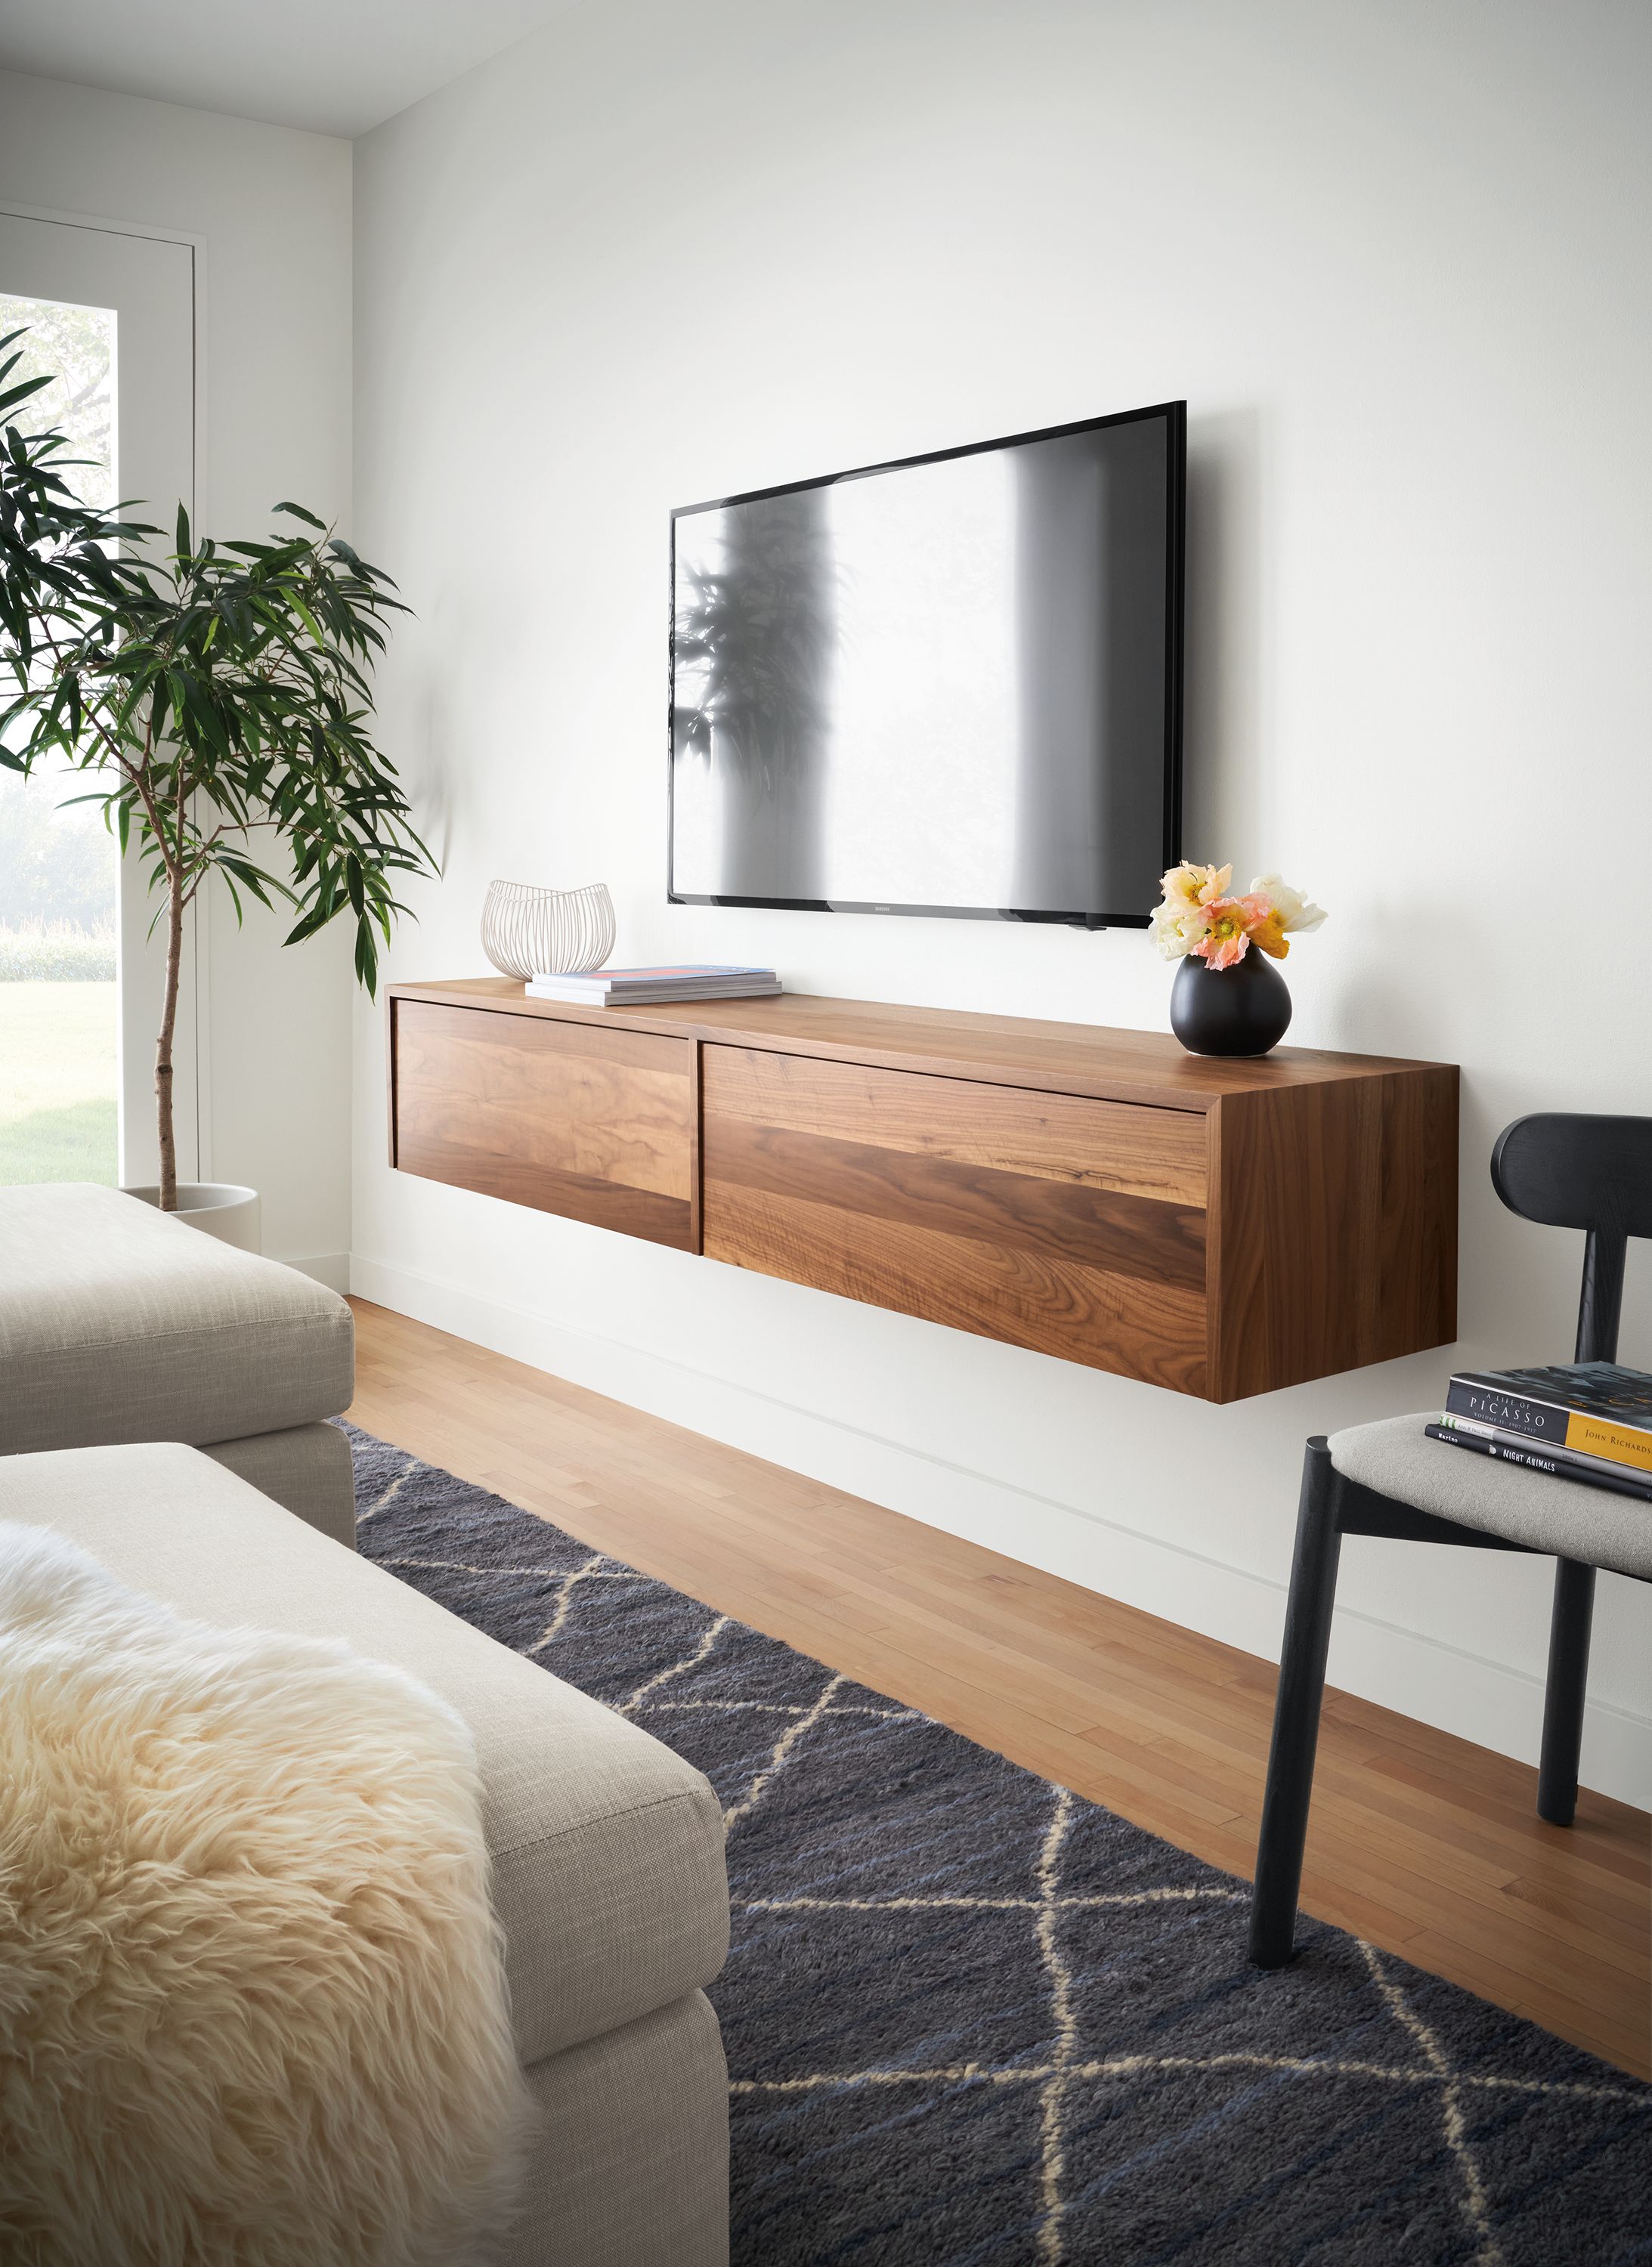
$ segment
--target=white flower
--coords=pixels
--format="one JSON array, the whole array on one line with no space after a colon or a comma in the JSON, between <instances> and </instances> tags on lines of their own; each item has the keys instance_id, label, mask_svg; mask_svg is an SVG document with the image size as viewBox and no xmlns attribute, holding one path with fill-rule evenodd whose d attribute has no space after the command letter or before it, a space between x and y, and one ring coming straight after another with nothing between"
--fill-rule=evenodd
<instances>
[{"instance_id":1,"label":"white flower","mask_svg":"<svg viewBox=\"0 0 1652 2267\"><path fill-rule=\"evenodd\" d=\"M1281 928L1289 934L1316 930L1327 917L1325 911L1305 900L1302 893L1276 874L1255 877L1251 885L1252 892L1269 899L1280 917Z\"/></svg>"},{"instance_id":2,"label":"white flower","mask_svg":"<svg viewBox=\"0 0 1652 2267\"><path fill-rule=\"evenodd\" d=\"M1169 960L1178 960L1187 955L1206 932L1208 918L1204 906L1167 902L1156 908L1151 918L1151 932L1162 955Z\"/></svg>"}]
</instances>

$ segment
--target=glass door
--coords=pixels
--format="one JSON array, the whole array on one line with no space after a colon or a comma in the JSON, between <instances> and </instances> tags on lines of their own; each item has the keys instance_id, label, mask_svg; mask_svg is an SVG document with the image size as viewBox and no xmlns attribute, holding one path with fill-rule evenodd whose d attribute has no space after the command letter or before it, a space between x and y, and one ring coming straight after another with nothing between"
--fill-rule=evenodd
<instances>
[{"instance_id":1,"label":"glass door","mask_svg":"<svg viewBox=\"0 0 1652 2267\"><path fill-rule=\"evenodd\" d=\"M0 770L0 1184L67 1179L130 1184L157 1178L152 1064L163 972L158 947L147 934L154 909L136 852L122 865L96 806L64 804L96 789L97 779L56 765L24 781ZM142 516L169 530L180 498L194 507L194 253L188 245L0 212L0 334L23 328L27 374L52 374L55 383L22 407L18 422L69 431L84 462L72 476L86 501L143 500ZM180 1028L176 1104L180 1177L194 1177L198 1157L195 943L191 938Z\"/></svg>"},{"instance_id":2,"label":"glass door","mask_svg":"<svg viewBox=\"0 0 1652 2267\"><path fill-rule=\"evenodd\" d=\"M53 1179L88 1180L114 1186L119 1181L120 1036L117 1012L118 854L98 811L62 806L95 783L61 764L26 781L0 769L0 1185ZM117 500L115 433L116 318L114 310L0 294L0 337L27 326L18 378L54 372L55 382L15 413L26 431L61 429L71 436L78 465L70 479L83 502L106 509Z\"/></svg>"}]
</instances>

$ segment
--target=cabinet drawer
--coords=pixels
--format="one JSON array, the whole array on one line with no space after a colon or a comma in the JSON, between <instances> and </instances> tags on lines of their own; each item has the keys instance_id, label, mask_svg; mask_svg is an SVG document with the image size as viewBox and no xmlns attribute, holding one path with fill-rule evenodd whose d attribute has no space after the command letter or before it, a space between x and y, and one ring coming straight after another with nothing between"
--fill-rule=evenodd
<instances>
[{"instance_id":1,"label":"cabinet drawer","mask_svg":"<svg viewBox=\"0 0 1652 2267\"><path fill-rule=\"evenodd\" d=\"M1206 1211L1209 1170L1204 1116L709 1043L702 1053L703 1232L709 1257L1193 1393L1204 1391L1207 1363Z\"/></svg>"},{"instance_id":2,"label":"cabinet drawer","mask_svg":"<svg viewBox=\"0 0 1652 2267\"><path fill-rule=\"evenodd\" d=\"M392 1002L393 1163L405 1171L681 1248L694 1250L694 1127L693 1043L686 1038L398 998Z\"/></svg>"}]
</instances>

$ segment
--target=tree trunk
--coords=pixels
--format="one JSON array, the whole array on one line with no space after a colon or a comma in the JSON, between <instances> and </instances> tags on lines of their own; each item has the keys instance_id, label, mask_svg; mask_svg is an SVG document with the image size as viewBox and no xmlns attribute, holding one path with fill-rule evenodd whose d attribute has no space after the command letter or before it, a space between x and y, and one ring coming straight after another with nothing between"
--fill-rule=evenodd
<instances>
[{"instance_id":1,"label":"tree trunk","mask_svg":"<svg viewBox=\"0 0 1652 2267\"><path fill-rule=\"evenodd\" d=\"M182 879L169 877L165 979L162 1015L158 1041L155 1082L157 1101L159 1158L158 1207L165 1213L177 1210L177 1172L173 1112L173 1044L180 976L184 906Z\"/></svg>"}]
</instances>

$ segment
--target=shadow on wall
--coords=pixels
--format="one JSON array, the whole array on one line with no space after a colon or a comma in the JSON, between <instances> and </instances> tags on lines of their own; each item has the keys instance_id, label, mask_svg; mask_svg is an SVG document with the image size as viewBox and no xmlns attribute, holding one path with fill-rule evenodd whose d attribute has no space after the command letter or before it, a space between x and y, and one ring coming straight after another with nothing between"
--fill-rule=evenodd
<instances>
[{"instance_id":1,"label":"shadow on wall","mask_svg":"<svg viewBox=\"0 0 1652 2267\"><path fill-rule=\"evenodd\" d=\"M1264 842L1267 764L1262 676L1263 630L1262 413L1250 407L1189 420L1186 504L1186 654L1183 840L1187 855L1202 861ZM1460 1116L1461 1237L1459 1344L1479 1349L1487 1361L1563 1359L1569 1354L1580 1258L1573 1239L1514 1222L1496 1198L1488 1178L1490 1152L1502 1126L1529 1111L1570 1107L1574 1098L1534 1070L1517 1075L1484 1071L1471 1062L1465 1065ZM1495 999L1501 979L1489 940L1450 907L1418 892L1381 905L1381 927L1396 948L1340 970L1335 1000L1321 1003L1331 1024L1318 1044L1425 1060L1455 1060L1462 1045L1453 1006L1465 993ZM1652 1280L1637 1281L1632 1267L1624 1314L1625 1346L1639 1343L1652 1313ZM1457 972L1448 994L1430 973L1448 965Z\"/></svg>"},{"instance_id":2,"label":"shadow on wall","mask_svg":"<svg viewBox=\"0 0 1652 2267\"><path fill-rule=\"evenodd\" d=\"M1187 430L1184 793L1185 854L1202 862L1259 839L1263 764L1260 710L1261 519L1259 503L1262 421L1259 411L1250 408L1208 416L1190 415Z\"/></svg>"}]
</instances>

